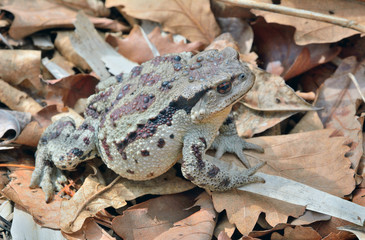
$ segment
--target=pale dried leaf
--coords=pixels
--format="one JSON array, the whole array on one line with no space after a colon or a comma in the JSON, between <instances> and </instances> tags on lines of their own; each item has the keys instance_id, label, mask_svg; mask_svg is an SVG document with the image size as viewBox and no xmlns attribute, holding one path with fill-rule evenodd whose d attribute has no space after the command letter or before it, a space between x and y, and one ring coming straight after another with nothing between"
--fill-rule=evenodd
<instances>
[{"instance_id":1,"label":"pale dried leaf","mask_svg":"<svg viewBox=\"0 0 365 240\"><path fill-rule=\"evenodd\" d=\"M79 55L77 53L71 43L70 38L70 36L74 33L70 31L59 31L55 40L55 45L57 49L62 55L64 57L70 62L74 64L76 66L80 68L84 71L91 71L90 67L84 59Z\"/></svg>"},{"instance_id":2,"label":"pale dried leaf","mask_svg":"<svg viewBox=\"0 0 365 240\"><path fill-rule=\"evenodd\" d=\"M265 18L267 22L273 22L292 26L296 28L296 31L294 37L296 44L303 45L313 43L332 43L355 34L359 33L358 31L319 21L285 15L272 12L257 10L252 10L252 12ZM297 9L302 9L324 14L344 18L355 21L359 24L365 25L365 14L364 16L365 7L364 3L357 1L335 0L309 1L293 0L289 0L287 1L281 1L281 6L291 7ZM273 3L271 0L254 0L257 2Z\"/></svg>"},{"instance_id":3,"label":"pale dried leaf","mask_svg":"<svg viewBox=\"0 0 365 240\"><path fill-rule=\"evenodd\" d=\"M234 224L230 223L226 214L224 214L223 217L221 217L216 226L214 232L214 236L218 238L221 233L224 232L228 237L232 237L233 234L235 230L236 229Z\"/></svg>"},{"instance_id":4,"label":"pale dried leaf","mask_svg":"<svg viewBox=\"0 0 365 240\"><path fill-rule=\"evenodd\" d=\"M290 134L296 133L305 132L323 129L324 128L322 123L316 111L310 111L306 113L305 114L303 117L295 126L290 132Z\"/></svg>"},{"instance_id":5,"label":"pale dried leaf","mask_svg":"<svg viewBox=\"0 0 365 240\"><path fill-rule=\"evenodd\" d=\"M70 233L70 234L63 232L61 233L69 240L116 240L116 238L112 237L101 227L97 224L93 218L88 218L84 223L84 224L80 230L74 233Z\"/></svg>"},{"instance_id":6,"label":"pale dried leaf","mask_svg":"<svg viewBox=\"0 0 365 240\"><path fill-rule=\"evenodd\" d=\"M9 111L0 109L0 144L6 144L17 138L19 135L21 130L29 123L31 119L31 115L28 113L12 111Z\"/></svg>"},{"instance_id":7,"label":"pale dried leaf","mask_svg":"<svg viewBox=\"0 0 365 240\"><path fill-rule=\"evenodd\" d=\"M179 34L184 36L192 42L201 42L208 45L219 33L220 30L210 9L210 5L209 0L194 1L192 0L179 0L175 1L163 0L158 1L148 0L136 0L132 1L124 0L106 0L106 7L125 6L122 10L124 12L128 15L136 18L149 20L158 22L162 24L164 30L175 34Z\"/></svg>"},{"instance_id":8,"label":"pale dried leaf","mask_svg":"<svg viewBox=\"0 0 365 240\"><path fill-rule=\"evenodd\" d=\"M324 108L318 112L321 119L326 129L327 128L332 128L342 132L344 136L349 137L352 141L349 156L353 167L357 168L358 164L363 153L362 142L363 142L362 135L362 120L356 116L357 104L357 100L360 96L356 88L349 77L346 75L349 73L353 73L357 80L363 93L365 92L365 78L364 74L365 68L365 61L358 63L355 57L350 57L343 60L332 77L328 78L319 90L318 99L316 103L316 106Z\"/></svg>"},{"instance_id":9,"label":"pale dried leaf","mask_svg":"<svg viewBox=\"0 0 365 240\"><path fill-rule=\"evenodd\" d=\"M285 202L252 193L236 190L230 190L232 191L220 192L213 192L212 197L215 209L219 212L226 210L229 221L234 224L243 235L248 235L253 229L257 221L259 216L262 212L266 213L266 220L272 227L280 223L286 223L289 216L297 217L304 213L305 207L287 203ZM258 184L257 187L261 187Z\"/></svg>"},{"instance_id":10,"label":"pale dried leaf","mask_svg":"<svg viewBox=\"0 0 365 240\"><path fill-rule=\"evenodd\" d=\"M331 219L331 216L316 212L308 210L303 214L303 215L296 219L290 222L293 225L306 225L310 224L314 222L323 221L327 221Z\"/></svg>"},{"instance_id":11,"label":"pale dried leaf","mask_svg":"<svg viewBox=\"0 0 365 240\"><path fill-rule=\"evenodd\" d=\"M61 229L66 232L74 232L79 230L82 226L85 219L96 214L100 210L110 206L115 208L119 208L126 205L126 201L132 200L140 196L147 194L169 194L181 192L188 190L195 186L191 183L175 176L175 171L171 170L158 177L148 181L134 181L121 178L118 182L105 192L100 192L105 186L101 185L98 180L91 176L87 178L82 186L73 197L71 200L62 202ZM76 215L74 215L80 211L80 215ZM97 197L92 198L96 194Z\"/></svg>"},{"instance_id":12,"label":"pale dried leaf","mask_svg":"<svg viewBox=\"0 0 365 240\"><path fill-rule=\"evenodd\" d=\"M75 22L75 34L71 36L70 40L76 52L86 60L86 61L96 73L102 80L106 79L110 76L109 72L114 75L118 75L122 72L129 72L133 67L139 65L125 58L119 54L99 36L99 35L92 24L89 20L86 15L81 12L77 15L77 19ZM108 71L104 69L108 67Z\"/></svg>"},{"instance_id":13,"label":"pale dried leaf","mask_svg":"<svg viewBox=\"0 0 365 240\"><path fill-rule=\"evenodd\" d=\"M292 88L290 88L280 76L273 75L253 66L253 71L256 77L255 83L251 90L244 96L240 103L235 105L233 109L237 112L236 123L237 129L239 136L252 137L254 134L262 132L294 114L300 111L306 111L315 110L315 108L298 96L296 94Z\"/></svg>"},{"instance_id":14,"label":"pale dried leaf","mask_svg":"<svg viewBox=\"0 0 365 240\"><path fill-rule=\"evenodd\" d=\"M356 237L360 240L364 240L365 238L365 231L364 227L356 226L341 226L343 227L338 227L338 230L347 231L352 233L356 235Z\"/></svg>"}]
</instances>

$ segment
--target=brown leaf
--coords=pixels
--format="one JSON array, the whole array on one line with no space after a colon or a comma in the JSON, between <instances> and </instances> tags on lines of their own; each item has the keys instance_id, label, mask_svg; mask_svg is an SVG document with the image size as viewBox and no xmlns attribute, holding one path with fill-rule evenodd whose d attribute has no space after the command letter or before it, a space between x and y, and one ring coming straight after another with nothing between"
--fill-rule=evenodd
<instances>
[{"instance_id":1,"label":"brown leaf","mask_svg":"<svg viewBox=\"0 0 365 240\"><path fill-rule=\"evenodd\" d=\"M256 77L255 83L251 90L249 91L239 103L234 106L234 110L239 114L236 118L236 125L239 136L252 137L254 134L262 132L294 114L300 111L307 111L316 109L301 98L297 96L293 90L285 82L281 77L273 75L257 68L253 67L252 69Z\"/></svg>"},{"instance_id":2,"label":"brown leaf","mask_svg":"<svg viewBox=\"0 0 365 240\"><path fill-rule=\"evenodd\" d=\"M253 13L264 17L267 22L273 22L292 26L296 28L296 31L294 37L296 43L300 45L304 45L312 43L332 43L355 34L359 33L358 31L319 21L285 15L272 12L256 10L252 10ZM349 20L352 20L364 26L365 22L365 14L364 16L365 7L363 3L359 1L333 0L326 0L318 2L313 1L289 0L287 1L281 1L280 5L297 9L307 10L332 16L345 18ZM264 2L264 0L254 0L258 2Z\"/></svg>"},{"instance_id":3,"label":"brown leaf","mask_svg":"<svg viewBox=\"0 0 365 240\"><path fill-rule=\"evenodd\" d=\"M272 240L288 240L286 239L295 240L320 240L321 238L321 236L314 230L310 227L307 227L297 226L294 228L288 227L284 229L284 234L283 236L276 232L273 233L271 237Z\"/></svg>"},{"instance_id":4,"label":"brown leaf","mask_svg":"<svg viewBox=\"0 0 365 240\"><path fill-rule=\"evenodd\" d=\"M314 44L302 46L295 44L293 37L295 29L291 27L281 25L273 23L267 23L260 19L252 26L255 34L254 43L257 48L257 52L260 58L263 63L263 67L268 71L277 75L281 75L286 80L298 75L314 67L324 63L330 61L337 56L341 49L338 47L331 48L329 44Z\"/></svg>"},{"instance_id":5,"label":"brown leaf","mask_svg":"<svg viewBox=\"0 0 365 240\"><path fill-rule=\"evenodd\" d=\"M68 77L59 80L53 85L49 85L47 91L48 89L48 94L47 98L58 96L62 96L62 101L66 106L73 107L76 102L79 98L86 98L95 92L95 87L98 81L95 77L89 74L78 74L76 75L72 75ZM47 81L50 82L52 81Z\"/></svg>"},{"instance_id":6,"label":"brown leaf","mask_svg":"<svg viewBox=\"0 0 365 240\"><path fill-rule=\"evenodd\" d=\"M34 0L30 1L24 0L15 0L8 4L0 7L1 10L5 10L11 12L14 16L14 20L9 30L10 36L15 39L20 39L33 33L41 30L53 28L74 28L73 23L75 20L77 12L54 2L43 0ZM110 29L116 31L127 30L128 28L118 22L104 18L98 18L90 17L91 20L97 27Z\"/></svg>"},{"instance_id":7,"label":"brown leaf","mask_svg":"<svg viewBox=\"0 0 365 240\"><path fill-rule=\"evenodd\" d=\"M10 85L4 81L0 79L0 102L1 102L7 105L10 109L22 112L28 112L34 115L35 114L42 109L42 106L38 103L26 93L15 88Z\"/></svg>"},{"instance_id":8,"label":"brown leaf","mask_svg":"<svg viewBox=\"0 0 365 240\"><path fill-rule=\"evenodd\" d=\"M365 67L365 61L358 63L355 57L350 57L343 60L332 77L328 78L319 90L318 100L315 105L324 109L318 112L321 119L326 129L327 128L332 128L342 132L344 136L348 137L353 141L350 143L351 150L349 153L349 158L352 162L352 166L356 169L363 153L362 142L363 142L362 135L362 131L363 119L356 116L357 104L358 106L357 100L360 96L356 88L347 74L352 73L356 78L363 93L365 88L365 79L364 75Z\"/></svg>"},{"instance_id":9,"label":"brown leaf","mask_svg":"<svg viewBox=\"0 0 365 240\"><path fill-rule=\"evenodd\" d=\"M201 42L204 44L209 44L218 35L220 30L210 9L210 5L209 0L194 1L192 0L179 0L175 1L163 0L158 1L148 0L136 0L132 1L122 0L106 0L106 7L113 7L122 5L125 7L121 10L128 15L136 18L149 20L158 22L162 24L164 30L176 34L180 34L184 36L192 42Z\"/></svg>"},{"instance_id":10,"label":"brown leaf","mask_svg":"<svg viewBox=\"0 0 365 240\"><path fill-rule=\"evenodd\" d=\"M198 191L191 192L162 196L142 203L129 208L125 211L122 216L117 216L113 221L113 228L116 233L124 239L174 239L174 235L178 235L180 238L184 236L194 236L198 239L204 239L201 234L207 235L209 240L212 235L212 231L215 224L212 220L216 216L209 197L205 192L200 196L197 204L194 204ZM210 205L209 209L205 209L204 206L200 209L193 206L202 206L198 203L203 199L206 204Z\"/></svg>"},{"instance_id":11,"label":"brown leaf","mask_svg":"<svg viewBox=\"0 0 365 240\"><path fill-rule=\"evenodd\" d=\"M69 240L116 240L116 238L112 237L101 227L96 223L94 219L90 218L88 220L87 218L82 228L82 229L74 233L70 234L63 232L62 233L65 238Z\"/></svg>"},{"instance_id":12,"label":"brown leaf","mask_svg":"<svg viewBox=\"0 0 365 240\"><path fill-rule=\"evenodd\" d=\"M104 186L98 182L98 180L91 176L86 179L82 186L73 197L71 200L62 203L61 229L68 233L78 231L82 226L86 218L93 216L99 211L107 207L112 206L115 208L119 208L126 205L126 201L132 200L140 196L147 194L169 194L181 192L188 190L195 186L191 183L175 176L175 172L173 169L158 177L148 181L134 181L122 178L109 189L103 192Z\"/></svg>"},{"instance_id":13,"label":"brown leaf","mask_svg":"<svg viewBox=\"0 0 365 240\"><path fill-rule=\"evenodd\" d=\"M37 121L33 121L26 125L25 127L22 131L20 135L18 137L14 142L19 144L28 145L26 146L36 147L38 144L39 139L40 139L42 134L45 129L45 127L42 128L38 123Z\"/></svg>"},{"instance_id":14,"label":"brown leaf","mask_svg":"<svg viewBox=\"0 0 365 240\"><path fill-rule=\"evenodd\" d=\"M287 178L302 183L320 190L337 196L342 197L351 193L355 187L354 170L350 168L350 162L345 154L349 151L349 147L345 144L349 141L344 136L335 136L333 129L320 130L295 134L254 138L248 140L248 141L259 145L265 149L265 154L261 154L253 151L246 151L246 156L252 165L259 161L265 161L268 163L262 168L262 172Z\"/></svg>"},{"instance_id":15,"label":"brown leaf","mask_svg":"<svg viewBox=\"0 0 365 240\"><path fill-rule=\"evenodd\" d=\"M115 48L117 48L119 53L124 56L131 60L140 64L153 58L154 57L152 52L144 38L140 28L138 25L135 25L129 35L125 39L121 39L111 35L106 36L106 41ZM174 42L171 34L164 37L161 34L160 30L157 26L148 36L149 40L152 42L159 52L161 56L162 55L170 53L191 52L200 49L203 45L199 42L195 42L186 44L182 41L178 43ZM134 47L138 45L138 48Z\"/></svg>"},{"instance_id":16,"label":"brown leaf","mask_svg":"<svg viewBox=\"0 0 365 240\"><path fill-rule=\"evenodd\" d=\"M29 50L0 50L0 78L14 86L21 85L25 85L30 91L35 92L39 92L43 89L39 79L40 77L40 71L41 51ZM31 83L31 87L27 86L27 84L23 81L28 81Z\"/></svg>"},{"instance_id":17,"label":"brown leaf","mask_svg":"<svg viewBox=\"0 0 365 240\"><path fill-rule=\"evenodd\" d=\"M44 201L45 197L44 192L40 189L30 189L29 187L32 171L28 170L21 169L17 169L10 174L12 181L1 191L5 196L21 206L29 213L33 216L37 223L42 226L55 229L59 229L60 211L61 198L56 195L51 203L47 203Z\"/></svg>"},{"instance_id":18,"label":"brown leaf","mask_svg":"<svg viewBox=\"0 0 365 240\"><path fill-rule=\"evenodd\" d=\"M295 205L252 193L236 190L232 190L225 192L213 192L212 197L215 209L219 212L226 210L229 221L235 224L239 231L244 235L248 235L253 229L257 221L259 216L262 212L266 212L266 220L272 227L278 224L287 222L288 216L298 217L305 211L305 207Z\"/></svg>"}]
</instances>

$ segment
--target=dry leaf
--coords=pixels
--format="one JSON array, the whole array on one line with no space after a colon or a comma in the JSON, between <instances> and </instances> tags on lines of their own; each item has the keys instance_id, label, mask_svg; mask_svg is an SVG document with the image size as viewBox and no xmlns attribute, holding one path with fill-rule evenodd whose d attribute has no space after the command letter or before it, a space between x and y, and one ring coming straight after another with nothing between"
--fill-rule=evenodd
<instances>
[{"instance_id":1,"label":"dry leaf","mask_svg":"<svg viewBox=\"0 0 365 240\"><path fill-rule=\"evenodd\" d=\"M255 37L254 39L254 43L257 48L257 52L264 68L268 71L276 75L280 75L286 80L296 76L314 67L324 63L330 61L337 56L341 49L338 47L331 48L329 44L315 44L300 46L294 43L293 37L295 29L291 27L281 25L273 23L267 23L259 19L252 25Z\"/></svg>"},{"instance_id":2,"label":"dry leaf","mask_svg":"<svg viewBox=\"0 0 365 240\"><path fill-rule=\"evenodd\" d=\"M42 86L40 82L40 71L41 51L29 50L0 50L0 78L14 86L20 85L24 85L28 87L32 92L38 92L42 90ZM27 86L27 83L24 83L25 80L30 82L32 86Z\"/></svg>"},{"instance_id":3,"label":"dry leaf","mask_svg":"<svg viewBox=\"0 0 365 240\"><path fill-rule=\"evenodd\" d=\"M262 212L266 213L266 220L272 227L280 223L286 223L289 216L298 217L305 212L305 207L291 204L252 193L235 190L224 192L213 192L212 197L215 209L219 212L226 210L230 223L234 223L240 232L244 235L248 235L253 229L257 221L259 216Z\"/></svg>"},{"instance_id":4,"label":"dry leaf","mask_svg":"<svg viewBox=\"0 0 365 240\"><path fill-rule=\"evenodd\" d=\"M73 23L75 20L77 12L54 2L43 0L34 0L30 1L26 0L15 0L0 7L1 10L5 10L11 12L14 16L14 20L9 30L10 36L15 39L20 39L33 33L41 30L53 28L74 28ZM116 31L127 30L128 28L118 22L105 18L98 18L90 17L91 20L97 27L109 29Z\"/></svg>"},{"instance_id":5,"label":"dry leaf","mask_svg":"<svg viewBox=\"0 0 365 240\"><path fill-rule=\"evenodd\" d=\"M4 81L0 79L0 102L1 102L7 105L10 109L22 112L28 112L32 114L33 115L35 114L42 109L42 106L38 103L26 93L16 89Z\"/></svg>"},{"instance_id":6,"label":"dry leaf","mask_svg":"<svg viewBox=\"0 0 365 240\"><path fill-rule=\"evenodd\" d=\"M128 72L134 67L138 65L117 53L113 48L102 39L92 24L84 13L80 12L77 15L77 19L74 24L76 28L75 30L75 34L70 37L70 39L75 51L87 62L95 73L99 76L101 80L105 80L110 76L109 72L114 75L118 75L122 72ZM108 71L105 69L108 68Z\"/></svg>"},{"instance_id":7,"label":"dry leaf","mask_svg":"<svg viewBox=\"0 0 365 240\"><path fill-rule=\"evenodd\" d=\"M290 132L290 134L296 133L305 132L323 129L324 128L322 123L316 111L308 111L295 126Z\"/></svg>"},{"instance_id":8,"label":"dry leaf","mask_svg":"<svg viewBox=\"0 0 365 240\"><path fill-rule=\"evenodd\" d=\"M0 145L2 144L6 144L17 138L20 133L21 130L29 123L31 119L31 115L28 113L19 112L13 111L9 111L0 109Z\"/></svg>"},{"instance_id":9,"label":"dry leaf","mask_svg":"<svg viewBox=\"0 0 365 240\"><path fill-rule=\"evenodd\" d=\"M33 216L37 223L42 226L55 229L59 228L60 213L60 209L61 197L55 196L52 202L47 204L44 200L45 198L44 192L40 189L30 189L29 187L32 171L20 169L17 169L10 174L12 181L1 191L6 197L22 207Z\"/></svg>"},{"instance_id":10,"label":"dry leaf","mask_svg":"<svg viewBox=\"0 0 365 240\"><path fill-rule=\"evenodd\" d=\"M215 228L214 232L214 236L218 238L221 233L224 232L228 237L232 237L233 234L236 228L235 229L235 225L230 223L228 219L226 214L223 214L222 218L221 216Z\"/></svg>"},{"instance_id":11,"label":"dry leaf","mask_svg":"<svg viewBox=\"0 0 365 240\"><path fill-rule=\"evenodd\" d=\"M218 21L223 33L230 33L233 38L237 44L239 48L239 52L242 54L247 54L250 52L253 42L254 37L252 28L251 27L247 22L239 18L227 17L229 18L218 18Z\"/></svg>"},{"instance_id":12,"label":"dry leaf","mask_svg":"<svg viewBox=\"0 0 365 240\"><path fill-rule=\"evenodd\" d=\"M128 180L123 178L119 180L109 189L103 192L104 186L99 183L94 177L90 176L85 180L82 186L76 193L71 200L62 202L61 229L68 233L78 231L82 226L85 219L96 214L100 210L110 206L117 208L125 206L127 201L129 201L146 194L171 194L185 191L195 187L192 183L184 180L175 176L175 172L173 169L158 177L148 181L136 181Z\"/></svg>"},{"instance_id":13,"label":"dry leaf","mask_svg":"<svg viewBox=\"0 0 365 240\"><path fill-rule=\"evenodd\" d=\"M364 75L365 67L365 61L358 63L354 57L351 57L344 59L332 77L327 79L319 90L318 99L315 106L322 107L324 108L318 112L321 119L326 129L327 128L332 128L342 132L344 136L348 137L353 141L350 145L351 149L349 153L349 158L352 162L352 166L356 169L363 153L362 142L363 142L362 135L362 119L356 116L357 104L357 100L360 96L356 88L347 74L352 73L356 78L363 93L365 88L365 79Z\"/></svg>"},{"instance_id":14,"label":"dry leaf","mask_svg":"<svg viewBox=\"0 0 365 240\"><path fill-rule=\"evenodd\" d=\"M151 50L148 45L143 36L141 29L138 25L135 25L130 33L127 38L121 39L109 34L106 38L106 41L115 48L117 48L119 53L124 56L131 60L140 64L153 58L154 57ZM199 42L195 42L186 44L182 42L176 43L172 40L172 35L170 34L164 37L162 36L158 27L156 27L148 36L149 40L153 43L161 55L172 53L188 52L195 51L203 45ZM138 45L138 48L134 47Z\"/></svg>"},{"instance_id":15,"label":"dry leaf","mask_svg":"<svg viewBox=\"0 0 365 240\"><path fill-rule=\"evenodd\" d=\"M178 0L174 1L164 0L157 1L149 0L136 0L132 1L122 0L106 0L106 6L108 7L125 6L122 10L124 12L128 15L136 18L149 20L158 22L162 24L164 31L170 32L175 34L179 34L184 36L192 42L201 42L207 45L219 34L220 30L210 9L210 5L209 0L202 0L198 1L188 0Z\"/></svg>"},{"instance_id":16,"label":"dry leaf","mask_svg":"<svg viewBox=\"0 0 365 240\"><path fill-rule=\"evenodd\" d=\"M57 36L54 43L57 49L62 55L64 57L69 61L73 63L76 66L80 68L84 71L91 71L90 67L84 59L79 55L77 53L71 43L70 38L70 36L74 33L70 31L59 31L58 33L57 31Z\"/></svg>"},{"instance_id":17,"label":"dry leaf","mask_svg":"<svg viewBox=\"0 0 365 240\"><path fill-rule=\"evenodd\" d=\"M76 102L79 98L86 98L95 93L95 87L99 81L95 77L89 74L77 74L61 79L57 80L56 84L48 85L47 91L48 93L47 98L62 97L62 101L66 106L73 107ZM52 82L51 80L47 82Z\"/></svg>"},{"instance_id":18,"label":"dry leaf","mask_svg":"<svg viewBox=\"0 0 365 240\"><path fill-rule=\"evenodd\" d=\"M340 136L333 136L334 129L319 130L295 134L254 138L247 141L260 145L265 149L265 154L261 154L253 151L245 151L246 156L252 165L259 161L265 161L268 163L262 168L262 172L287 178L296 181L337 196L342 197L351 193L355 188L354 170L350 168L350 162L345 154L349 151L349 147L345 145L347 142L347 138Z\"/></svg>"},{"instance_id":19,"label":"dry leaf","mask_svg":"<svg viewBox=\"0 0 365 240\"><path fill-rule=\"evenodd\" d=\"M14 142L20 144L28 146L35 147L38 145L38 142L41 137L42 134L45 129L45 127L42 128L38 123L37 121L33 121L26 125L25 127L22 131L18 137Z\"/></svg>"},{"instance_id":20,"label":"dry leaf","mask_svg":"<svg viewBox=\"0 0 365 240\"><path fill-rule=\"evenodd\" d=\"M215 225L213 219L216 215L209 196L205 193L198 197L198 203L194 204L198 191L190 192L185 193L162 196L142 203L129 208L125 211L122 216L117 216L113 221L113 230L124 239L174 239L174 235L178 235L179 237L188 236L198 239L204 239L203 236L208 237L207 239L211 239L213 229ZM201 206L202 199L209 207L210 204L209 210L204 207L200 209L194 206Z\"/></svg>"},{"instance_id":21,"label":"dry leaf","mask_svg":"<svg viewBox=\"0 0 365 240\"><path fill-rule=\"evenodd\" d=\"M273 233L271 237L272 240L288 240L286 239L295 240L320 240L322 239L320 235L314 230L310 227L308 227L296 226L295 228L287 227L284 230L284 234L283 236L276 232Z\"/></svg>"},{"instance_id":22,"label":"dry leaf","mask_svg":"<svg viewBox=\"0 0 365 240\"><path fill-rule=\"evenodd\" d=\"M237 113L236 122L237 129L239 136L252 137L254 134L262 132L270 128L283 120L300 111L316 110L313 107L295 94L294 90L289 87L281 77L273 75L257 68L252 68L253 71L256 77L255 83L251 90L246 94L239 104L234 105L234 109Z\"/></svg>"},{"instance_id":23,"label":"dry leaf","mask_svg":"<svg viewBox=\"0 0 365 240\"><path fill-rule=\"evenodd\" d=\"M327 23L303 18L290 16L266 11L252 10L253 13L264 17L267 22L273 22L281 24L293 26L296 30L294 37L296 43L300 45L304 45L312 43L332 43L360 32L348 28L342 27ZM365 9L365 5L360 1L332 0L312 1L290 0L285 1L281 1L279 5L298 9L302 9L332 16L344 18L357 22L358 24L365 25L365 17L364 13ZM273 3L271 0L254 0L257 2Z\"/></svg>"},{"instance_id":24,"label":"dry leaf","mask_svg":"<svg viewBox=\"0 0 365 240\"><path fill-rule=\"evenodd\" d=\"M90 218L86 219L84 224L82 227L82 229L77 232L69 234L64 232L62 232L63 235L66 239L71 240L116 240L116 238L112 237L101 227L96 223L94 219Z\"/></svg>"},{"instance_id":25,"label":"dry leaf","mask_svg":"<svg viewBox=\"0 0 365 240\"><path fill-rule=\"evenodd\" d=\"M293 225L308 225L315 222L322 221L327 221L331 219L331 216L324 214L308 210L303 214L303 215L296 219L290 222Z\"/></svg>"},{"instance_id":26,"label":"dry leaf","mask_svg":"<svg viewBox=\"0 0 365 240\"><path fill-rule=\"evenodd\" d=\"M216 212L215 212L211 198L207 193L204 192L197 197L196 202L192 207L200 207L200 210L188 217L182 220L175 223L173 228L171 228L167 231L155 238L155 240L175 239L182 238L189 238L203 240L208 240L212 239L214 229L215 225L215 219L217 216Z\"/></svg>"}]
</instances>

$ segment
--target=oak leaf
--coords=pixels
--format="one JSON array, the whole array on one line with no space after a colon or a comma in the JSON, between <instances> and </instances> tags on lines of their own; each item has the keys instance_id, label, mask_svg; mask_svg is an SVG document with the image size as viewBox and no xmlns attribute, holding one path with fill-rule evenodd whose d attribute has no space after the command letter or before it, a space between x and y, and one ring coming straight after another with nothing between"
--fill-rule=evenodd
<instances>
[{"instance_id":1,"label":"oak leaf","mask_svg":"<svg viewBox=\"0 0 365 240\"><path fill-rule=\"evenodd\" d=\"M177 0L173 1L165 0L156 1L152 0L136 0L132 1L124 0L106 0L106 7L125 6L122 10L124 12L128 15L136 18L149 20L158 22L162 24L164 30L175 34L179 34L184 36L192 42L201 42L204 44L209 44L218 35L220 31L213 14L210 8L210 4L209 0L202 0L198 1L190 0Z\"/></svg>"}]
</instances>

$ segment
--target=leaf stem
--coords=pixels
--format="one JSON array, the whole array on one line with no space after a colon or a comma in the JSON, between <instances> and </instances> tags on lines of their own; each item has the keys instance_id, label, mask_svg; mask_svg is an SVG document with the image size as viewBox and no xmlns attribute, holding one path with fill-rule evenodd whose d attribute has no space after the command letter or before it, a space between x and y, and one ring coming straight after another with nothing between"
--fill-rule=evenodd
<instances>
[{"instance_id":1,"label":"leaf stem","mask_svg":"<svg viewBox=\"0 0 365 240\"><path fill-rule=\"evenodd\" d=\"M289 7L272 4L258 2L251 0L217 0L217 1L228 4L243 7L261 10L273 12L277 13L291 16L304 18L318 21L325 22L343 27L352 29L361 32L365 32L365 26L360 24L353 20L350 20L345 18L337 17L307 10L297 9Z\"/></svg>"}]
</instances>

